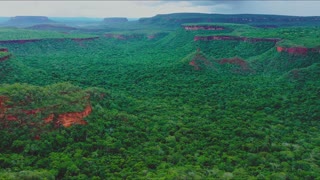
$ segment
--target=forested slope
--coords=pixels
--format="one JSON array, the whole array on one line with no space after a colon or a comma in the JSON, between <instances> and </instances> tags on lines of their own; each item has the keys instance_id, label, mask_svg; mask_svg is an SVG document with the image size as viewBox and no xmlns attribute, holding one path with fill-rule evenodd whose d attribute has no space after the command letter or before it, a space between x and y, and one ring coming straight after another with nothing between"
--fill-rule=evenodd
<instances>
[{"instance_id":1,"label":"forested slope","mask_svg":"<svg viewBox=\"0 0 320 180\"><path fill-rule=\"evenodd\" d=\"M1 101L0 107L12 108L0 115L2 140L0 152L0 177L11 179L27 178L72 179L206 179L314 179L320 176L319 159L320 149L319 130L320 108L319 86L319 52L312 51L304 53L277 51L277 42L226 40L195 41L195 36L228 36L245 37L247 31L252 31L250 38L270 38L266 34L272 34L273 38L290 39L280 33L281 29L266 31L246 26L224 24L229 28L215 31L202 30L190 31L180 28L172 32L165 31L159 38L129 38L125 39L111 38L102 35L98 38L87 41L78 41L70 40L58 41L50 38L36 42L0 44L8 49L12 55L7 61L0 61L0 96L5 97L11 101ZM92 110L82 119L87 123L77 123L68 127L58 127L42 120L53 113L56 121L64 113L82 112L89 103ZM6 117L29 110L55 106L59 107L35 117L41 125L33 126L34 118L18 125L19 117L11 121ZM308 43L310 30L305 32L306 38L298 41ZM317 47L313 41L308 48ZM23 103L32 98L34 103ZM299 29L287 29L300 33Z\"/></svg>"}]
</instances>

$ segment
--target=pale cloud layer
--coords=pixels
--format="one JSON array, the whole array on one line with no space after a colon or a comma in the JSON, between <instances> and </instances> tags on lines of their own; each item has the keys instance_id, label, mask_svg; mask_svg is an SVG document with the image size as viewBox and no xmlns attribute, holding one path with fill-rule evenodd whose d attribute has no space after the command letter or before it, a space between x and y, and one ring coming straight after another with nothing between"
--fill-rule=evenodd
<instances>
[{"instance_id":1,"label":"pale cloud layer","mask_svg":"<svg viewBox=\"0 0 320 180\"><path fill-rule=\"evenodd\" d=\"M194 12L209 13L232 14L242 13L253 14L275 14L288 15L311 16L320 16L320 1L266 1L262 0L258 1L247 1L243 0L223 1L171 1L167 0L165 1L2 1L0 5L0 16L34 15L39 15L55 17L127 17L131 18L146 17L150 17L159 14L164 14L180 12Z\"/></svg>"}]
</instances>

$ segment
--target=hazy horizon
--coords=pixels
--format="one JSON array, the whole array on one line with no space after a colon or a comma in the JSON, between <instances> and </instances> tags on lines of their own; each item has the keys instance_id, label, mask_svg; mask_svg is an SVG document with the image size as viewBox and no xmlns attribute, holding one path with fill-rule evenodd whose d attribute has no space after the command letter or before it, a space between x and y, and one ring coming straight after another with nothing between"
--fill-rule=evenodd
<instances>
[{"instance_id":1,"label":"hazy horizon","mask_svg":"<svg viewBox=\"0 0 320 180\"><path fill-rule=\"evenodd\" d=\"M1 2L0 13L0 17L27 16L67 17L97 18L118 17L136 18L151 17L158 14L185 13L205 13L228 14L259 14L282 15L305 16L320 16L320 1L268 1L270 0L255 1L251 0L247 1L242 0L234 1L176 1L166 0L164 1L5 1Z\"/></svg>"}]
</instances>

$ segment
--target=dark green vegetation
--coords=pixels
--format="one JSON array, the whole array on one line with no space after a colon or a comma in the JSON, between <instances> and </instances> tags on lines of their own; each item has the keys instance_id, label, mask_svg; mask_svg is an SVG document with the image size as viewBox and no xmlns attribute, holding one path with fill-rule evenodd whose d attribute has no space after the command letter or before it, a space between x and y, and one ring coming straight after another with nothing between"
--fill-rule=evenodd
<instances>
[{"instance_id":1,"label":"dark green vegetation","mask_svg":"<svg viewBox=\"0 0 320 180\"><path fill-rule=\"evenodd\" d=\"M1 126L0 157L0 179L44 179L230 179L315 179L320 177L320 123L320 55L317 51L304 54L291 54L284 52L278 53L273 42L215 41L194 41L195 35L224 35L229 34L254 37L265 37L266 34L295 41L294 35L298 33L301 42L308 44L311 32L320 31L315 27L267 29L261 29L231 24L229 30L217 31L186 31L181 28L171 31L166 30L164 35L154 39L142 38L121 39L101 37L90 41L77 42L72 40L58 41L50 39L20 44L0 44L8 48L13 55L10 59L0 63L0 95L10 99L7 105L24 102L30 95L33 103L24 103L23 109L32 109L67 102L61 112L77 111L69 103L89 94L93 112L85 119L89 125L75 125L68 128L54 128L44 124L38 140L33 138L36 133L30 124L14 125L18 122L0 119L6 126ZM313 48L319 44L311 43Z\"/></svg>"},{"instance_id":2,"label":"dark green vegetation","mask_svg":"<svg viewBox=\"0 0 320 180\"><path fill-rule=\"evenodd\" d=\"M292 16L270 15L243 14L208 14L202 13L204 14L198 13L176 13L172 14L165 14L157 15L153 17L149 18L142 18L138 21L144 24L159 24L168 26L175 26L179 25L183 23L194 23L199 22L212 23L227 23L246 24L254 26L262 27L266 27L270 26L273 27L296 26L311 26L320 25L320 21L319 17L315 16L306 17L300 16Z\"/></svg>"},{"instance_id":3,"label":"dark green vegetation","mask_svg":"<svg viewBox=\"0 0 320 180\"><path fill-rule=\"evenodd\" d=\"M84 38L95 37L94 35L82 34L68 34L59 32L49 31L37 31L24 29L12 28L1 28L0 31L0 41L9 40L18 40L37 39L52 39L71 38Z\"/></svg>"}]
</instances>

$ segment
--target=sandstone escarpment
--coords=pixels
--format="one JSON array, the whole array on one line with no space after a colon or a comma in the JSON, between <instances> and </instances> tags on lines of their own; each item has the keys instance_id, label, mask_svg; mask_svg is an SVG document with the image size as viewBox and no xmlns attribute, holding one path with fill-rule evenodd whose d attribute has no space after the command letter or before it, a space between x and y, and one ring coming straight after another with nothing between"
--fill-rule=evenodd
<instances>
[{"instance_id":1,"label":"sandstone escarpment","mask_svg":"<svg viewBox=\"0 0 320 180\"><path fill-rule=\"evenodd\" d=\"M78 124L84 125L88 123L82 118L84 118L90 115L92 111L92 108L90 104L87 104L84 110L79 112L70 112L58 114L59 113L53 113L49 114L46 118L42 118L45 123L54 123L55 127L59 127L61 125L65 127L70 127L71 125ZM21 117L24 119L29 119L36 118L40 113L45 114L45 111L53 111L51 110L55 107L46 107L35 109L18 111L13 114L8 112L13 108L15 108L5 105L6 101L8 101L8 97L0 96L0 120L14 121L18 121L22 122Z\"/></svg>"},{"instance_id":2,"label":"sandstone escarpment","mask_svg":"<svg viewBox=\"0 0 320 180\"><path fill-rule=\"evenodd\" d=\"M183 28L186 30L192 31L197 30L224 30L225 28L226 27L211 25L183 25Z\"/></svg>"},{"instance_id":3,"label":"sandstone escarpment","mask_svg":"<svg viewBox=\"0 0 320 180\"><path fill-rule=\"evenodd\" d=\"M194 39L194 41L211 41L220 40L224 41L231 40L236 41L253 42L271 42L276 43L282 39L276 38L251 38L247 37L233 36L195 36Z\"/></svg>"},{"instance_id":4,"label":"sandstone escarpment","mask_svg":"<svg viewBox=\"0 0 320 180\"><path fill-rule=\"evenodd\" d=\"M251 70L247 62L245 60L235 57L237 58L233 58L227 59L227 58L216 61L220 64L232 64L237 66L240 67L241 72L242 71L249 71Z\"/></svg>"},{"instance_id":5,"label":"sandstone escarpment","mask_svg":"<svg viewBox=\"0 0 320 180\"><path fill-rule=\"evenodd\" d=\"M0 52L8 52L8 49L6 48L0 48Z\"/></svg>"},{"instance_id":6,"label":"sandstone escarpment","mask_svg":"<svg viewBox=\"0 0 320 180\"><path fill-rule=\"evenodd\" d=\"M69 127L72 125L78 124L82 125L86 125L88 123L82 118L84 118L90 115L92 111L92 109L91 105L88 104L84 110L80 112L71 112L60 114L51 114L46 118L43 120L47 123L55 122L55 126L59 126L61 125L65 127Z\"/></svg>"},{"instance_id":7,"label":"sandstone escarpment","mask_svg":"<svg viewBox=\"0 0 320 180\"><path fill-rule=\"evenodd\" d=\"M10 24L14 24L12 25L19 24L17 25L22 24L39 24L50 23L54 23L54 21L50 20L48 17L44 16L14 16L16 17L11 17L8 22L5 23Z\"/></svg>"},{"instance_id":8,"label":"sandstone escarpment","mask_svg":"<svg viewBox=\"0 0 320 180\"><path fill-rule=\"evenodd\" d=\"M11 55L8 50L7 48L0 48L0 62L3 61L8 60L9 59Z\"/></svg>"},{"instance_id":9,"label":"sandstone escarpment","mask_svg":"<svg viewBox=\"0 0 320 180\"><path fill-rule=\"evenodd\" d=\"M190 66L193 66L194 70L200 70L207 67L213 67L212 63L205 57L200 53L200 49L198 49L196 53L189 63Z\"/></svg>"},{"instance_id":10,"label":"sandstone escarpment","mask_svg":"<svg viewBox=\"0 0 320 180\"><path fill-rule=\"evenodd\" d=\"M299 47L290 47L286 48L286 47L277 46L277 48L276 46L277 52L285 52L291 54L301 55L305 55L309 52L320 52L320 48L315 48Z\"/></svg>"}]
</instances>

